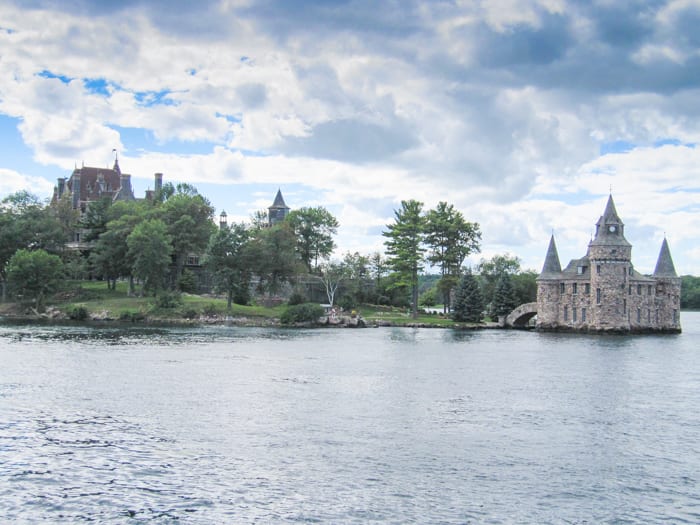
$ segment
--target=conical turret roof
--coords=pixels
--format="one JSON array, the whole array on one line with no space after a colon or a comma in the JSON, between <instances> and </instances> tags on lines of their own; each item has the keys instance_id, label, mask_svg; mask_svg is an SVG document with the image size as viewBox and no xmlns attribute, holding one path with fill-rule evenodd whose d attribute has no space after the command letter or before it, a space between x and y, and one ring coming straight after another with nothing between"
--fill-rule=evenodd
<instances>
[{"instance_id":1,"label":"conical turret roof","mask_svg":"<svg viewBox=\"0 0 700 525\"><path fill-rule=\"evenodd\" d=\"M595 236L589 245L602 245L625 246L631 246L624 236L624 224L618 214L613 199L612 194L610 194L603 214L596 224L596 231Z\"/></svg>"},{"instance_id":2,"label":"conical turret roof","mask_svg":"<svg viewBox=\"0 0 700 525\"><path fill-rule=\"evenodd\" d=\"M283 208L288 209L288 208L283 198L281 191L281 189L278 189L276 196L272 205L271 208Z\"/></svg>"},{"instance_id":3,"label":"conical turret roof","mask_svg":"<svg viewBox=\"0 0 700 525\"><path fill-rule=\"evenodd\" d=\"M664 238L654 272L654 277L677 277L677 275L666 238Z\"/></svg>"},{"instance_id":4,"label":"conical turret roof","mask_svg":"<svg viewBox=\"0 0 700 525\"><path fill-rule=\"evenodd\" d=\"M561 273L561 266L555 242L554 235L551 235L550 241L542 271L538 278L557 278Z\"/></svg>"}]
</instances>

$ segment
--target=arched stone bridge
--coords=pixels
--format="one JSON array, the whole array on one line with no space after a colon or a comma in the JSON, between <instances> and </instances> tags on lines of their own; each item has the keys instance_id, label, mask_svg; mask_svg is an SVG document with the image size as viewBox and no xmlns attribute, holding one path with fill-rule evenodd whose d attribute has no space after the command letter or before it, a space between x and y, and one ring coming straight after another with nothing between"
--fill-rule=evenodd
<instances>
[{"instance_id":1,"label":"arched stone bridge","mask_svg":"<svg viewBox=\"0 0 700 525\"><path fill-rule=\"evenodd\" d=\"M504 323L505 327L522 328L527 327L529 322L537 313L537 302L532 302L530 303L526 303L519 306L510 313L505 319Z\"/></svg>"}]
</instances>

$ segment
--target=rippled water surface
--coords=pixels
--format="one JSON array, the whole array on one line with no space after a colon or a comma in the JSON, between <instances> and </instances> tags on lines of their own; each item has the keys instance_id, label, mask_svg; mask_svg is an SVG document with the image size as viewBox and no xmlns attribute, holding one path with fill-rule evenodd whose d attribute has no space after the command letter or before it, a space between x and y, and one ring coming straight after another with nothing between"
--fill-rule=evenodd
<instances>
[{"instance_id":1,"label":"rippled water surface","mask_svg":"<svg viewBox=\"0 0 700 525\"><path fill-rule=\"evenodd\" d=\"M681 336L592 337L512 331L453 332L449 330L389 329L292 331L227 327L148 329L0 324L0 516L3 522L228 523L324 522L329 523L698 523L700 513L700 313L683 313Z\"/></svg>"}]
</instances>

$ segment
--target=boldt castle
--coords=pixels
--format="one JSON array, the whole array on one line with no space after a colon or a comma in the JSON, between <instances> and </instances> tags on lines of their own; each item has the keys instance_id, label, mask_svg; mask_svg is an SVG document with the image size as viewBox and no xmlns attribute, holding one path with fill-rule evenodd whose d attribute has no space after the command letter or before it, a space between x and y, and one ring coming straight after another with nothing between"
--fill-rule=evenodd
<instances>
[{"instance_id":1,"label":"boldt castle","mask_svg":"<svg viewBox=\"0 0 700 525\"><path fill-rule=\"evenodd\" d=\"M572 260L562 271L553 234L549 245L542 271L537 279L537 328L543 330L561 330L624 333L664 332L676 333L681 331L679 314L680 304L681 279L677 276L667 241L664 237L653 276L645 276L635 270L631 260L632 245L624 237L624 224L618 215L611 195L608 200L605 211L596 224L595 236L590 242L585 256Z\"/></svg>"}]
</instances>

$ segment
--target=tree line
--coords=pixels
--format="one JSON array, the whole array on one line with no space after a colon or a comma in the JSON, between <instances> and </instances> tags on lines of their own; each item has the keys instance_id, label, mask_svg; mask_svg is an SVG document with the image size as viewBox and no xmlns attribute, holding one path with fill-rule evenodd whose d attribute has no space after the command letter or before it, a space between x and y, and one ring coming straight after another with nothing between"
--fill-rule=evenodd
<instances>
[{"instance_id":1,"label":"tree line","mask_svg":"<svg viewBox=\"0 0 700 525\"><path fill-rule=\"evenodd\" d=\"M66 279L101 279L112 289L118 280L127 280L130 293L157 295L176 291L196 291L198 277L188 270L188 258L195 254L206 270L204 286L226 296L228 305L250 303L251 293L273 296L292 289L292 302L308 300L311 287L322 290L331 306L339 302L349 308L364 303L408 306L415 316L419 305L440 304L449 312L453 296L464 302L457 289L468 274L462 268L467 257L480 251L481 232L478 223L470 222L451 205L443 201L429 211L418 200L403 201L383 233L386 253L346 253L340 258L331 258L336 248L335 238L339 225L337 219L323 207L305 207L291 211L283 222L270 226L265 211L256 212L247 222L215 225L213 205L192 185L166 183L152 200L116 201L105 199L91 202L81 215L66 197L49 206L25 190L4 198L0 205L0 281L4 301L7 292L22 300L33 300L37 308ZM517 257L497 256L478 265L477 286L484 304L479 311L495 312L534 293L534 272L521 272ZM427 269L438 272L432 287L419 296L419 281ZM69 248L75 231L80 231L83 251Z\"/></svg>"}]
</instances>

